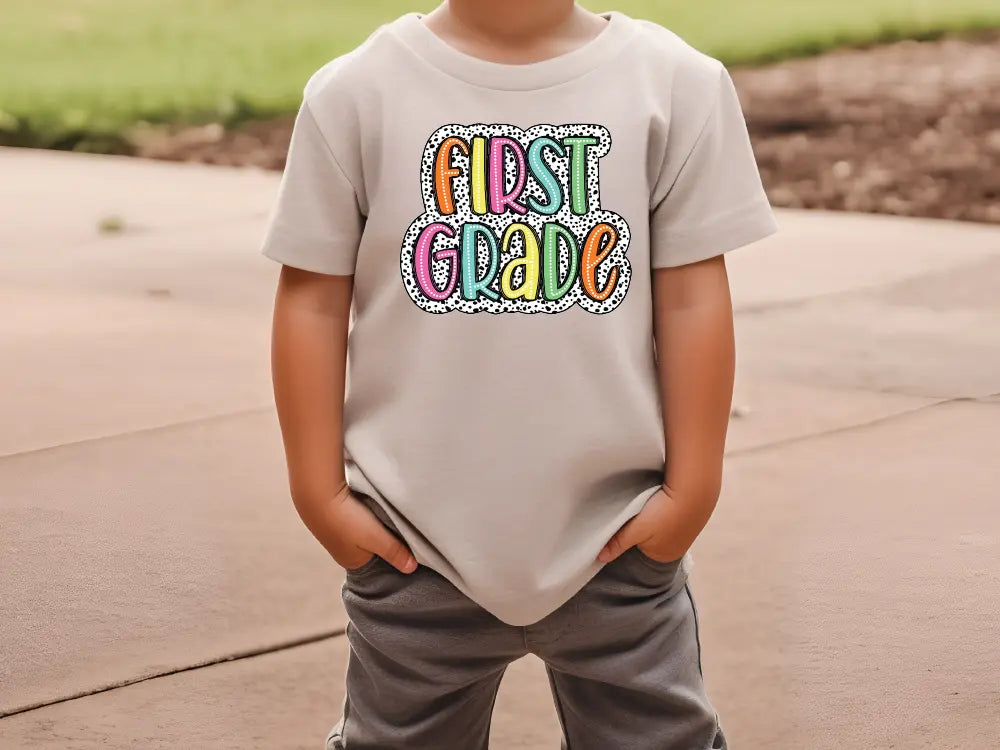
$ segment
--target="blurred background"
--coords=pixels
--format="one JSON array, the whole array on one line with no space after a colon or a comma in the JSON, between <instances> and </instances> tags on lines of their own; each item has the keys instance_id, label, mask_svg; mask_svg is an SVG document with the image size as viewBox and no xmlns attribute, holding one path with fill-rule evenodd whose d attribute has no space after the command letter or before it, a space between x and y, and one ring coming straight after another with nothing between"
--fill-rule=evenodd
<instances>
[{"instance_id":1,"label":"blurred background","mask_svg":"<svg viewBox=\"0 0 1000 750\"><path fill-rule=\"evenodd\" d=\"M774 205L1000 221L995 177L1000 151L997 121L1000 104L1000 5L992 0L759 0L629 1L614 6L629 14L662 22L699 48L740 70L737 80ZM384 0L356 3L327 0L134 0L47 0L38 4L0 0L0 145L66 149L280 168L294 112L307 76L326 61L360 43L376 26L410 10L429 10L434 4ZM818 55L810 60L779 64L773 62Z\"/></svg>"},{"instance_id":2,"label":"blurred background","mask_svg":"<svg viewBox=\"0 0 1000 750\"><path fill-rule=\"evenodd\" d=\"M346 648L339 570L302 529L289 502L268 374L268 326L276 269L256 254L305 81L321 64L359 44L377 25L434 3L321 0L0 0L0 748L317 748L340 712ZM735 749L1000 748L1000 446L1000 4L993 0L633 0L601 6L659 22L728 65L739 90L763 178L783 231L730 257L740 356L723 500L695 550L706 680ZM494 746L532 750L558 747L558 728L541 665L529 658L511 666L496 707Z\"/></svg>"}]
</instances>

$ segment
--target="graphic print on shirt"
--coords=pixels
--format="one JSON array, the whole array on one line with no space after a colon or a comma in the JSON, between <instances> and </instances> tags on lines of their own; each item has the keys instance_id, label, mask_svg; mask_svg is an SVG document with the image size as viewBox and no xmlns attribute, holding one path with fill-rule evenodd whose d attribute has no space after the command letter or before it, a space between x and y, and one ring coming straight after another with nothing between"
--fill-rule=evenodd
<instances>
[{"instance_id":1,"label":"graphic print on shirt","mask_svg":"<svg viewBox=\"0 0 1000 750\"><path fill-rule=\"evenodd\" d=\"M436 130L425 144L420 166L420 187L425 211L411 223L402 240L401 271L406 290L413 302L427 312L552 313L564 311L576 304L590 313L602 314L614 310L626 296L632 271L626 252L630 239L629 227L621 216L601 208L599 161L611 151L611 135L605 127L592 124L537 125L525 130L506 124L447 125Z\"/></svg>"}]
</instances>

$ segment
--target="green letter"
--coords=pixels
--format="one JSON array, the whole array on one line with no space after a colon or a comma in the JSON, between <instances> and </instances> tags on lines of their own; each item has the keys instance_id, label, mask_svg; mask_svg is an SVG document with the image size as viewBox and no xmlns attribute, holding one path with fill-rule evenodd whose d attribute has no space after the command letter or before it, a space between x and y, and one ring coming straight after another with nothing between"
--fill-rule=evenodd
<instances>
[{"instance_id":1,"label":"green letter","mask_svg":"<svg viewBox=\"0 0 1000 750\"><path fill-rule=\"evenodd\" d=\"M597 145L598 139L594 137L574 136L563 138L563 144L572 149L571 157L570 174L571 205L573 213L580 215L586 214L588 209L587 194L586 150L588 146Z\"/></svg>"},{"instance_id":2,"label":"green letter","mask_svg":"<svg viewBox=\"0 0 1000 750\"><path fill-rule=\"evenodd\" d=\"M544 296L549 300L557 300L566 294L575 282L579 258L577 243L574 235L565 227L557 223L545 223L543 236L544 256L543 266L544 286ZM570 250L570 262L567 277L562 286L559 285L559 265L560 253L559 240L560 236L565 240Z\"/></svg>"}]
</instances>

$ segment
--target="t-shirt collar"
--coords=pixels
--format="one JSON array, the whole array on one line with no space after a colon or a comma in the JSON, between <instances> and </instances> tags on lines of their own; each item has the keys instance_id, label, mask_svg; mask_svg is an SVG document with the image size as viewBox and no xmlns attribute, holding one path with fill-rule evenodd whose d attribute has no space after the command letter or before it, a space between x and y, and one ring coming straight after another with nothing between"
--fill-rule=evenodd
<instances>
[{"instance_id":1,"label":"t-shirt collar","mask_svg":"<svg viewBox=\"0 0 1000 750\"><path fill-rule=\"evenodd\" d=\"M511 64L488 61L465 53L447 43L422 22L423 14L414 12L406 14L390 25L389 29L412 51L436 67L455 77L473 84L489 88L505 90L528 90L545 88L576 78L610 60L622 50L633 26L631 19L620 11L608 11L599 14L609 21L598 35L579 47L561 55L538 62L525 64Z\"/></svg>"}]
</instances>

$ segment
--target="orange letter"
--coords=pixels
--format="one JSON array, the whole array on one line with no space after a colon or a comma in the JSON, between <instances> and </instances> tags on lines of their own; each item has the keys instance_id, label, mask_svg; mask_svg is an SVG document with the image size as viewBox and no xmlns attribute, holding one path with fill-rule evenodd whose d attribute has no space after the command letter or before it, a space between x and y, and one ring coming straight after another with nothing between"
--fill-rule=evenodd
<instances>
[{"instance_id":1,"label":"orange letter","mask_svg":"<svg viewBox=\"0 0 1000 750\"><path fill-rule=\"evenodd\" d=\"M617 282L619 272L617 267L612 268L608 276L607 283L603 291L598 291L596 280L596 269L606 258L617 242L617 233L614 227L606 223L599 223L593 227L587 236L583 251L581 274L581 279L586 293L596 301L603 301L609 297L613 291ZM607 237L607 243L602 246L603 239Z\"/></svg>"},{"instance_id":2,"label":"orange letter","mask_svg":"<svg viewBox=\"0 0 1000 750\"><path fill-rule=\"evenodd\" d=\"M451 180L461 174L461 170L451 166L451 151L456 145L463 154L468 155L469 149L465 141L457 137L448 137L440 146L437 153L435 167L435 191L438 207L441 214L446 215L454 213L455 209L453 198Z\"/></svg>"}]
</instances>

